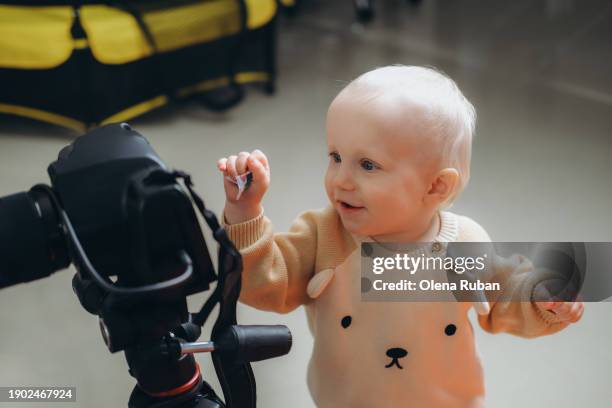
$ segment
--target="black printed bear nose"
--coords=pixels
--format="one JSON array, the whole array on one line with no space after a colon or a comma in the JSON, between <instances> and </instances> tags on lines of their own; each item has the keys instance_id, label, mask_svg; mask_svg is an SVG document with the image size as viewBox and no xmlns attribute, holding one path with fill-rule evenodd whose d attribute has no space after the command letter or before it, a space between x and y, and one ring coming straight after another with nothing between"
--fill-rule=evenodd
<instances>
[{"instance_id":1,"label":"black printed bear nose","mask_svg":"<svg viewBox=\"0 0 612 408\"><path fill-rule=\"evenodd\" d=\"M396 359L405 357L408 353L405 349L401 348L391 348L387 350L386 355L392 359Z\"/></svg>"}]
</instances>

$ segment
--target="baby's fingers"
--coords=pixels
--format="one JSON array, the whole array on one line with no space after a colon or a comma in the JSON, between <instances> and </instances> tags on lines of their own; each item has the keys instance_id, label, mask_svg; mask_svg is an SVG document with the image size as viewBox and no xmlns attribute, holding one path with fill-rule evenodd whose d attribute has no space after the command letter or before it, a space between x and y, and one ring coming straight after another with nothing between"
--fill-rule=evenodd
<instances>
[{"instance_id":1,"label":"baby's fingers","mask_svg":"<svg viewBox=\"0 0 612 408\"><path fill-rule=\"evenodd\" d=\"M258 149L255 149L251 154L251 156L255 158L257 161L261 163L266 170L269 170L269 165L268 160L266 156L263 152Z\"/></svg>"},{"instance_id":2,"label":"baby's fingers","mask_svg":"<svg viewBox=\"0 0 612 408\"><path fill-rule=\"evenodd\" d=\"M240 152L236 160L236 171L237 175L242 175L246 173L248 171L247 162L249 158L249 154L250 153L242 151L244 152Z\"/></svg>"},{"instance_id":3,"label":"baby's fingers","mask_svg":"<svg viewBox=\"0 0 612 408\"><path fill-rule=\"evenodd\" d=\"M269 178L268 170L264 166L257 158L251 155L248 160L248 164L249 168L252 173L253 177L253 182L259 185L263 185L264 189L267 186Z\"/></svg>"},{"instance_id":4,"label":"baby's fingers","mask_svg":"<svg viewBox=\"0 0 612 408\"><path fill-rule=\"evenodd\" d=\"M582 302L553 302L555 303L554 307L549 310L557 315L561 320L573 323L577 322L581 318L583 311L583 307L584 307Z\"/></svg>"},{"instance_id":5,"label":"baby's fingers","mask_svg":"<svg viewBox=\"0 0 612 408\"><path fill-rule=\"evenodd\" d=\"M227 158L222 158L217 161L217 167L221 172L225 173L227 168Z\"/></svg>"},{"instance_id":6,"label":"baby's fingers","mask_svg":"<svg viewBox=\"0 0 612 408\"><path fill-rule=\"evenodd\" d=\"M236 155L232 155L228 157L226 164L226 173L232 178L234 178L238 175L236 167L237 156Z\"/></svg>"},{"instance_id":7,"label":"baby's fingers","mask_svg":"<svg viewBox=\"0 0 612 408\"><path fill-rule=\"evenodd\" d=\"M568 318L571 308L572 302L555 302L554 301L555 305L551 310L559 316L565 319Z\"/></svg>"},{"instance_id":8,"label":"baby's fingers","mask_svg":"<svg viewBox=\"0 0 612 408\"><path fill-rule=\"evenodd\" d=\"M571 308L569 316L569 321L573 323L575 323L580 320L584 311L584 303L582 302L574 302Z\"/></svg>"}]
</instances>

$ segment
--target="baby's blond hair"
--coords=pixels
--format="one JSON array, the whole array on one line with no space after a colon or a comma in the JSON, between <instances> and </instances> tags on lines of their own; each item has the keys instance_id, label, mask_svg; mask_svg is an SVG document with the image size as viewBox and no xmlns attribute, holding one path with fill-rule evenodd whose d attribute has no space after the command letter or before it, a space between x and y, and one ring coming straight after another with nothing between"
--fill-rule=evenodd
<instances>
[{"instance_id":1,"label":"baby's blond hair","mask_svg":"<svg viewBox=\"0 0 612 408\"><path fill-rule=\"evenodd\" d=\"M417 66L392 65L375 69L365 73L347 85L343 92L352 89L361 89L365 91L367 101L372 102L379 98L395 97L402 101L424 107L428 113L424 119L432 136L438 138L440 165L444 168L450 167L456 169L459 174L458 184L444 206L449 206L464 189L469 181L472 144L472 140L475 129L476 113L473 106L462 93L455 82L445 74L434 68Z\"/></svg>"}]
</instances>

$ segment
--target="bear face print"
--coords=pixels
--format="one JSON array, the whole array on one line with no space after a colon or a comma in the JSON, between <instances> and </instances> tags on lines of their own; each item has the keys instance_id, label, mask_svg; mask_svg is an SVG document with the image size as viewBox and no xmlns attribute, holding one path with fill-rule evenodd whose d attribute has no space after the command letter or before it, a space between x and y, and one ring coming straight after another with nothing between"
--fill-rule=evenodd
<instances>
[{"instance_id":1,"label":"bear face print","mask_svg":"<svg viewBox=\"0 0 612 408\"><path fill-rule=\"evenodd\" d=\"M387 349L385 353L391 360L384 368L389 368L396 367L399 369L403 369L399 361L401 359L407 356L408 352L405 348L401 347L394 347ZM344 329L348 329L353 321L352 316L347 315L342 318L340 322L340 326ZM444 334L447 336L452 336L456 333L457 329L456 324L447 324L444 329Z\"/></svg>"},{"instance_id":2,"label":"bear face print","mask_svg":"<svg viewBox=\"0 0 612 408\"><path fill-rule=\"evenodd\" d=\"M356 251L336 268L321 271L322 275L314 278L309 286L309 293L313 299L306 307L314 343L308 374L309 388L317 406L349 406L353 407L394 406L393 401L422 401L423 406L437 406L430 399L432 394L440 398L440 406L463 406L462 401L476 401L484 395L481 366L467 312L471 305L467 303L437 302L366 302L361 299L360 254Z\"/></svg>"}]
</instances>

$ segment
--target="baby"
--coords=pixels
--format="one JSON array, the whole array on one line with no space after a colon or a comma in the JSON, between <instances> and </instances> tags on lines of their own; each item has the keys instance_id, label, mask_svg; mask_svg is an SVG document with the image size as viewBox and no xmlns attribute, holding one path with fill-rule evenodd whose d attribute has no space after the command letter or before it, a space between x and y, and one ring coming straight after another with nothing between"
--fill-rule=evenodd
<instances>
[{"instance_id":1,"label":"baby","mask_svg":"<svg viewBox=\"0 0 612 408\"><path fill-rule=\"evenodd\" d=\"M360 244L365 241L390 242L431 242L431 252L439 251L442 243L457 241L491 241L484 229L470 218L444 211L465 187L469 178L472 137L475 125L475 110L452 80L433 69L410 66L390 66L367 72L346 86L329 107L326 124L329 159L324 185L330 202L326 209L305 211L293 223L288 233L274 233L271 222L263 213L261 202L270 182L268 158L260 151L246 152L218 160L218 168L223 173L226 196L224 222L227 232L243 256L244 266L241 301L260 309L285 313L305 304L314 344L308 375L309 389L317 407L479 407L484 405L484 380L468 312L473 303L453 302L362 302L360 290ZM508 332L527 338L555 333L582 317L582 302L496 302L490 299L488 308L478 316L479 324L488 332ZM531 264L523 258L513 258L496 268L514 273L509 290L533 292L541 287L530 272ZM238 188L233 180L249 171L252 175L252 182L237 200Z\"/></svg>"}]
</instances>

